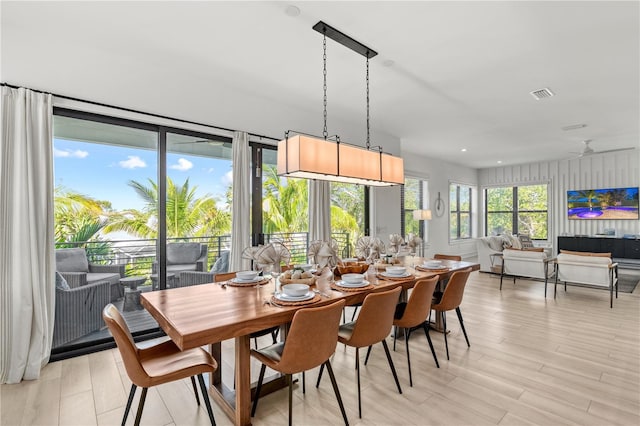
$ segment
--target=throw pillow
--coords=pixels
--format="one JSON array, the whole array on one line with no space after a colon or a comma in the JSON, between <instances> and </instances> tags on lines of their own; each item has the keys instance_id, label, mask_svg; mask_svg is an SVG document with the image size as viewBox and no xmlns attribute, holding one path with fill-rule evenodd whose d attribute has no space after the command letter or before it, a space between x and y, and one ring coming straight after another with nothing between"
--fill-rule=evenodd
<instances>
[{"instance_id":1,"label":"throw pillow","mask_svg":"<svg viewBox=\"0 0 640 426\"><path fill-rule=\"evenodd\" d=\"M518 237L514 235L509 235L508 238L510 239L511 243L511 247L518 249L522 249L522 246L520 241Z\"/></svg>"},{"instance_id":2,"label":"throw pillow","mask_svg":"<svg viewBox=\"0 0 640 426\"><path fill-rule=\"evenodd\" d=\"M229 264L228 266L229 260L229 251L223 251L216 261L212 267L210 271L212 273L224 273L228 272Z\"/></svg>"},{"instance_id":3,"label":"throw pillow","mask_svg":"<svg viewBox=\"0 0 640 426\"><path fill-rule=\"evenodd\" d=\"M66 280L60 273L56 271L55 281L56 289L66 290L70 290L70 288Z\"/></svg>"},{"instance_id":4,"label":"throw pillow","mask_svg":"<svg viewBox=\"0 0 640 426\"><path fill-rule=\"evenodd\" d=\"M488 237L487 242L490 248L495 251L502 251L504 247L503 245L503 241L500 237L496 236L492 236Z\"/></svg>"}]
</instances>

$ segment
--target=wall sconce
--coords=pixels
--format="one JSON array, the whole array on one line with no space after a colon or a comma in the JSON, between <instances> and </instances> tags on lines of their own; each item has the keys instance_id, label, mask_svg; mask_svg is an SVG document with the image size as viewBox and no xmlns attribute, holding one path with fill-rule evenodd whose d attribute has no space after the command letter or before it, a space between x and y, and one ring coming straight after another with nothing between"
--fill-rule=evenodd
<instances>
[{"instance_id":1,"label":"wall sconce","mask_svg":"<svg viewBox=\"0 0 640 426\"><path fill-rule=\"evenodd\" d=\"M426 220L431 220L432 218L432 214L431 210L414 210L413 212L413 216L414 220L419 220L417 221Z\"/></svg>"}]
</instances>

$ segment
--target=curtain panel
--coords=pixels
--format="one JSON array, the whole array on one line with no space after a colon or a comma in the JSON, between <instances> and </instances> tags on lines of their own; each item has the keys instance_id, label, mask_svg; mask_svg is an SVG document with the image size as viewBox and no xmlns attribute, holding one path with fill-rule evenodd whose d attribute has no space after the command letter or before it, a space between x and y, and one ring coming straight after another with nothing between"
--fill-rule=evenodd
<instances>
[{"instance_id":1,"label":"curtain panel","mask_svg":"<svg viewBox=\"0 0 640 426\"><path fill-rule=\"evenodd\" d=\"M31 91L23 88L15 89L3 86L0 110L1 121L0 138L0 260L0 359L0 383L15 383L38 378L42 367L48 362L51 349L54 317L55 278L53 208L53 195L54 191L52 151L53 121L51 95Z\"/></svg>"},{"instance_id":2,"label":"curtain panel","mask_svg":"<svg viewBox=\"0 0 640 426\"><path fill-rule=\"evenodd\" d=\"M233 163L232 180L232 224L231 247L229 266L229 271L238 271L250 269L249 261L242 259L242 251L250 245L250 191L251 183L250 179L251 173L251 153L248 141L249 137L248 133L236 131L234 133L232 145L232 159Z\"/></svg>"},{"instance_id":3,"label":"curtain panel","mask_svg":"<svg viewBox=\"0 0 640 426\"><path fill-rule=\"evenodd\" d=\"M309 216L309 241L319 240L326 241L331 241L331 209L330 186L330 182L317 180L309 180Z\"/></svg>"}]
</instances>

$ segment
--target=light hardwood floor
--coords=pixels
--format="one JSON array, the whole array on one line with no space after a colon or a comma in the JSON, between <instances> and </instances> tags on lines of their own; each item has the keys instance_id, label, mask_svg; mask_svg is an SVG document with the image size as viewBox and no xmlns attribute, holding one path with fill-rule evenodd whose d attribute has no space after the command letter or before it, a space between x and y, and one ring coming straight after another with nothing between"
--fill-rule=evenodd
<instances>
[{"instance_id":1,"label":"light hardwood floor","mask_svg":"<svg viewBox=\"0 0 640 426\"><path fill-rule=\"evenodd\" d=\"M358 420L353 350L339 344L332 361L351 424L438 425L640 425L640 289L631 294L620 294L610 310L607 291L571 287L554 301L552 285L545 301L542 283L528 280L506 281L501 293L498 277L475 272L467 285L462 310L471 345L467 348L455 314L448 316L451 360L446 360L442 334L431 332L442 368L436 369L423 334L415 332L411 339L414 386L409 388L404 342L400 341L393 357L403 389L403 395L397 393L381 346L375 347L368 365L362 371L363 418ZM45 367L39 380L1 386L0 424L75 425L119 425L130 385L117 350L109 350L50 364ZM204 406L197 408L189 380L150 389L141 424L152 425L209 424ZM329 380L325 378L319 389L314 388L317 371L307 372L307 394L302 394L300 385L294 392L294 424L342 424ZM261 398L254 425L287 424L287 391L283 391ZM232 423L214 403L215 418L220 426ZM223 347L225 360L233 360L233 342L224 342ZM232 365L224 363L223 379L232 386ZM251 372L256 376L259 368L255 364ZM134 416L130 415L127 423L132 425Z\"/></svg>"}]
</instances>

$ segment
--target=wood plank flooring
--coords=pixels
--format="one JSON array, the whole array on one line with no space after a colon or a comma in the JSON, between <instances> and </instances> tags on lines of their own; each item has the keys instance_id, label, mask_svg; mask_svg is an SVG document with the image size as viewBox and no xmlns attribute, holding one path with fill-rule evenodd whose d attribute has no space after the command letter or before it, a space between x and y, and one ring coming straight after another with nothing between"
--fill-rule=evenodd
<instances>
[{"instance_id":1,"label":"wood plank flooring","mask_svg":"<svg viewBox=\"0 0 640 426\"><path fill-rule=\"evenodd\" d=\"M559 286L558 298L553 300L553 284L545 301L542 282L523 280L505 282L501 293L497 276L475 272L467 285L462 310L471 345L468 349L455 315L448 315L450 360L446 360L442 333L431 333L442 368L436 369L423 334L414 333L410 341L414 386L409 388L404 342L400 341L392 354L404 393L398 395L381 346L374 347L368 366L362 366L363 419L358 419L353 350L339 344L332 361L351 424L430 425L640 425L640 291L620 295L610 310L608 291L569 287L566 293ZM49 364L45 367L39 380L0 386L0 425L115 425L120 423L130 385L118 351L110 350ZM147 425L209 424L205 408L196 406L190 382L186 380L150 389L141 423ZM316 371L307 372L307 394L302 394L301 385L294 392L294 424L342 424L329 379L325 377L319 389L314 388ZM283 390L260 399L254 425L287 424L287 392ZM223 380L232 388L233 382L233 342L223 342ZM214 403L215 418L220 426L232 423ZM258 364L252 366L252 377L257 378ZM134 415L130 415L127 424L132 424Z\"/></svg>"}]
</instances>

